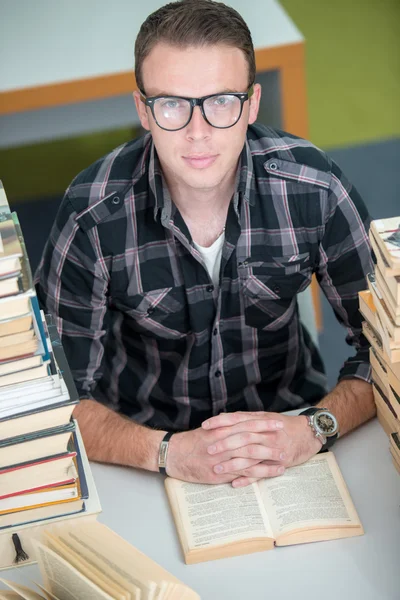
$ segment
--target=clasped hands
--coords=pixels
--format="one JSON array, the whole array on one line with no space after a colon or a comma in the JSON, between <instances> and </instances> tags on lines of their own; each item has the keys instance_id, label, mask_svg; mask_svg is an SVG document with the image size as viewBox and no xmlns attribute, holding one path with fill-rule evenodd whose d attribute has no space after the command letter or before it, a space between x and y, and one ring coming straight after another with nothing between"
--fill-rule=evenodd
<instances>
[{"instance_id":1,"label":"clasped hands","mask_svg":"<svg viewBox=\"0 0 400 600\"><path fill-rule=\"evenodd\" d=\"M201 428L176 434L171 438L167 465L168 475L186 481L214 484L232 482L233 487L246 486L261 478L278 476L284 473L286 467L293 466L306 461L320 450L322 444L314 436L305 416L291 416L268 412L235 412L233 413L222 413L203 422Z\"/></svg>"}]
</instances>

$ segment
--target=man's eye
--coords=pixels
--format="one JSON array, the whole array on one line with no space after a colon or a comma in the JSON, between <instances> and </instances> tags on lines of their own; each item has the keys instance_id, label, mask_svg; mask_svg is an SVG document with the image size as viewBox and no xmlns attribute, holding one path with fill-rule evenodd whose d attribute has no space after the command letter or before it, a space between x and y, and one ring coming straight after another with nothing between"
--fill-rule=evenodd
<instances>
[{"instance_id":1,"label":"man's eye","mask_svg":"<svg viewBox=\"0 0 400 600\"><path fill-rule=\"evenodd\" d=\"M229 97L225 96L217 96L214 100L214 104L218 106L223 106L227 105L229 101Z\"/></svg>"},{"instance_id":2,"label":"man's eye","mask_svg":"<svg viewBox=\"0 0 400 600\"><path fill-rule=\"evenodd\" d=\"M181 103L176 99L167 99L169 100L164 100L161 105L162 105L163 108L171 109L175 109L179 108Z\"/></svg>"}]
</instances>

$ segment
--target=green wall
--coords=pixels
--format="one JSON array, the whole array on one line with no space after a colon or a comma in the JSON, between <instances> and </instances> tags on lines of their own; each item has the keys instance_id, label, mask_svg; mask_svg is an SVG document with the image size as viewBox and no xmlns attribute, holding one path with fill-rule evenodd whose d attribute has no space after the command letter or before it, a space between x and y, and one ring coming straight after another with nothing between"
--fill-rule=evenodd
<instances>
[{"instance_id":1,"label":"green wall","mask_svg":"<svg viewBox=\"0 0 400 600\"><path fill-rule=\"evenodd\" d=\"M343 146L398 136L400 132L400 0L281 0L281 3L306 38L307 83L310 129L310 140L324 148Z\"/></svg>"}]
</instances>

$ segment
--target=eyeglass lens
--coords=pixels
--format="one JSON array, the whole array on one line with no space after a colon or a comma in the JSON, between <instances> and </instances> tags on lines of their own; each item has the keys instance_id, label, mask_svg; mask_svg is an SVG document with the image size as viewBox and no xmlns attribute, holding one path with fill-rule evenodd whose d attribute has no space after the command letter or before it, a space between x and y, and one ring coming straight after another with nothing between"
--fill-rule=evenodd
<instances>
[{"instance_id":1,"label":"eyeglass lens","mask_svg":"<svg viewBox=\"0 0 400 600\"><path fill-rule=\"evenodd\" d=\"M240 117L241 109L241 101L238 97L229 95L216 95L206 99L203 104L203 109L207 119L212 126L219 127L228 127L234 125ZM184 127L190 121L191 109L191 105L189 101L185 99L177 97L167 97L165 98L158 98L154 103L154 113L157 121L160 126L166 129L176 129Z\"/></svg>"}]
</instances>

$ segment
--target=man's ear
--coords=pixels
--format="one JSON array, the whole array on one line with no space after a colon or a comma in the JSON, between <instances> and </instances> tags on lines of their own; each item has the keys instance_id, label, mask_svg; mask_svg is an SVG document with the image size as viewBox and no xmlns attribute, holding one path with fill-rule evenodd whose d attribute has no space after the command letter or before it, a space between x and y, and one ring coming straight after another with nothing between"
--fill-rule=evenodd
<instances>
[{"instance_id":1,"label":"man's ear","mask_svg":"<svg viewBox=\"0 0 400 600\"><path fill-rule=\"evenodd\" d=\"M142 126L146 130L150 130L149 122L148 113L146 105L142 102L140 93L137 91L133 91L133 97L138 115Z\"/></svg>"},{"instance_id":2,"label":"man's ear","mask_svg":"<svg viewBox=\"0 0 400 600\"><path fill-rule=\"evenodd\" d=\"M248 124L252 124L256 121L258 114L260 104L261 96L261 85L257 83L258 84L254 84L254 90L253 94L249 100L249 113Z\"/></svg>"}]
</instances>

